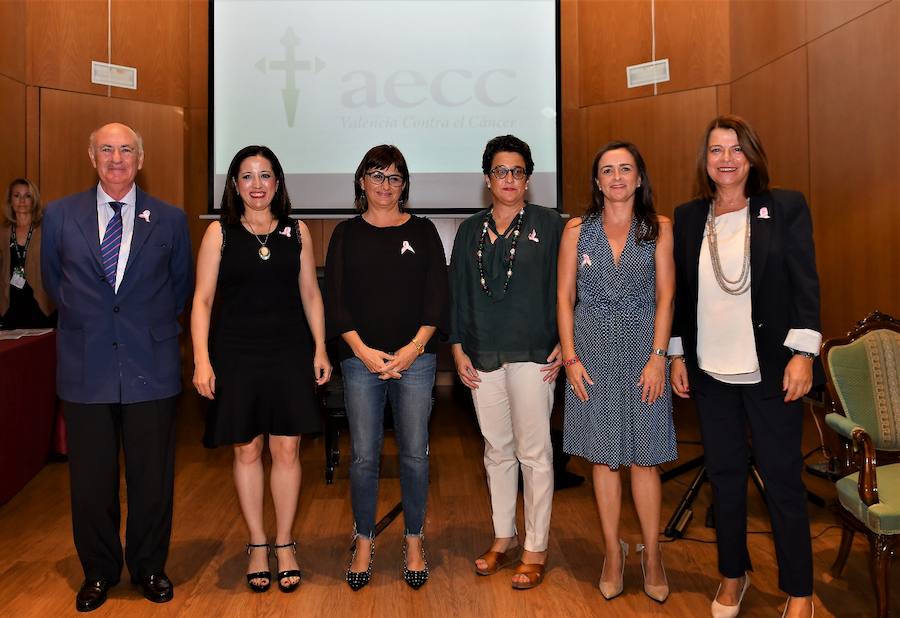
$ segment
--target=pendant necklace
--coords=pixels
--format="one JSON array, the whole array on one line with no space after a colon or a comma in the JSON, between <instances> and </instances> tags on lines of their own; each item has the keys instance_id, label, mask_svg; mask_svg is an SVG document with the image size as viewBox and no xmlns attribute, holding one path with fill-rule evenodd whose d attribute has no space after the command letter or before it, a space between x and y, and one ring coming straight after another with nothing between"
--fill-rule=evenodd
<instances>
[{"instance_id":1,"label":"pendant necklace","mask_svg":"<svg viewBox=\"0 0 900 618\"><path fill-rule=\"evenodd\" d=\"M489 226L489 222L492 218L493 208L484 216L476 257L480 285L483 291L488 297L492 297L493 293L488 287L485 274L483 257ZM507 264L506 278L503 287L504 295L508 288L511 277L513 273L513 267L516 255L516 248L525 212L523 207L518 214L514 228L512 232L510 248Z\"/></svg>"},{"instance_id":2,"label":"pendant necklace","mask_svg":"<svg viewBox=\"0 0 900 618\"><path fill-rule=\"evenodd\" d=\"M250 230L254 237L261 246L258 250L258 255L263 261L267 261L271 256L271 250L266 246L271 232L267 233L264 240L260 240L259 235L256 234L254 228L244 216L244 222Z\"/></svg>"}]
</instances>

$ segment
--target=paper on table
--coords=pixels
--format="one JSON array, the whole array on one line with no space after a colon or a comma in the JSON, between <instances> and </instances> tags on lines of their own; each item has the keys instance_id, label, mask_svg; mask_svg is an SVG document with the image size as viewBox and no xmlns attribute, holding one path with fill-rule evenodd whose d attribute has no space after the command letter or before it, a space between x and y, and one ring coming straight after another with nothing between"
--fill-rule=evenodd
<instances>
[{"instance_id":1,"label":"paper on table","mask_svg":"<svg viewBox=\"0 0 900 618\"><path fill-rule=\"evenodd\" d=\"M0 340L13 340L29 336L38 336L54 331L50 328L43 329L20 329L5 331L0 331Z\"/></svg>"}]
</instances>

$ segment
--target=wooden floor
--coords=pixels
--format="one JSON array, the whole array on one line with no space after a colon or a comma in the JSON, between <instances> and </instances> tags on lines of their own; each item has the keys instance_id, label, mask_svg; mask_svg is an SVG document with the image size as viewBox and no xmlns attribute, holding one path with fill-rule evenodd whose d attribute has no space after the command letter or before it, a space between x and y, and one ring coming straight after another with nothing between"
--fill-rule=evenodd
<instances>
[{"instance_id":1,"label":"wooden floor","mask_svg":"<svg viewBox=\"0 0 900 618\"><path fill-rule=\"evenodd\" d=\"M303 441L304 482L295 530L303 573L301 588L289 596L274 588L264 594L252 594L244 584L246 535L231 481L231 449L206 450L200 444L203 411L193 394L184 397L179 424L174 529L167 571L176 586L174 601L159 607L144 600L136 589L124 583L113 589L107 602L95 616L333 616L351 618L374 616L657 616L708 617L709 601L716 588L714 533L702 525L711 490L705 488L695 505L695 518L685 538L662 546L672 594L663 606L642 594L640 562L628 557L625 594L611 602L604 601L596 587L602 560L599 528L590 483L557 492L554 502L548 575L543 585L532 591L513 591L509 584L509 570L488 578L475 576L471 562L491 542L490 512L482 464L482 445L469 400L450 389L440 390L431 430L431 482L425 538L432 578L419 592L407 588L400 575L402 521L395 521L378 539L373 583L361 591L352 593L343 580L352 525L348 486L346 437L341 437L344 457L333 485L325 485L322 438ZM20 493L0 509L0 616L58 616L74 614L74 595L83 577L71 539L67 464L51 463ZM874 616L865 542L858 536L842 579L833 581L827 576L840 536L831 511L811 505L817 617ZM783 594L778 590L773 547L762 500L750 486L750 548L756 570L741 616L779 617ZM399 499L399 484L392 440L387 440L378 513L386 513ZM664 485L663 525L679 500L692 473ZM680 441L696 441L699 436L691 409L676 414ZM631 545L639 540L639 529L629 500L623 510L623 536ZM811 477L809 487L833 501L834 491L826 482ZM680 445L682 460L702 452L694 444ZM584 461L571 461L568 469L589 475ZM814 434L811 425L807 434L812 449Z\"/></svg>"}]
</instances>

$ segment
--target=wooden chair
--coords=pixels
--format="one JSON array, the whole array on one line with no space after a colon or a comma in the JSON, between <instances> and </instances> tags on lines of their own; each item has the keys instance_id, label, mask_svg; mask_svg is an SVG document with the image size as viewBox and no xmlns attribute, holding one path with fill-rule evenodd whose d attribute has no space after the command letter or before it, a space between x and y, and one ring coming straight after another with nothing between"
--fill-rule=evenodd
<instances>
[{"instance_id":1,"label":"wooden chair","mask_svg":"<svg viewBox=\"0 0 900 618\"><path fill-rule=\"evenodd\" d=\"M822 354L833 411L826 416L826 423L846 440L842 463L846 474L836 482L842 528L841 544L831 572L834 577L839 577L847 560L855 531L865 533L869 539L871 576L877 602L877 616L888 616L888 586L891 557L900 544L900 463L885 463L892 460L896 462L900 446L900 322L888 315L875 311L859 323L846 337L828 340L823 346Z\"/></svg>"}]
</instances>

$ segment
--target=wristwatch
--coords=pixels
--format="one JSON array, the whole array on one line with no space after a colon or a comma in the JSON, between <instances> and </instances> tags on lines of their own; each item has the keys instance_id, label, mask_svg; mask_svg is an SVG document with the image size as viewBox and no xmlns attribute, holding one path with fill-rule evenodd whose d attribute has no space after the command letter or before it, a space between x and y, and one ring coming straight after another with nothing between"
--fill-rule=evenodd
<instances>
[{"instance_id":1,"label":"wristwatch","mask_svg":"<svg viewBox=\"0 0 900 618\"><path fill-rule=\"evenodd\" d=\"M798 350L789 347L789 349L792 355L798 355L806 358L811 360L816 358L817 355L815 353Z\"/></svg>"}]
</instances>

